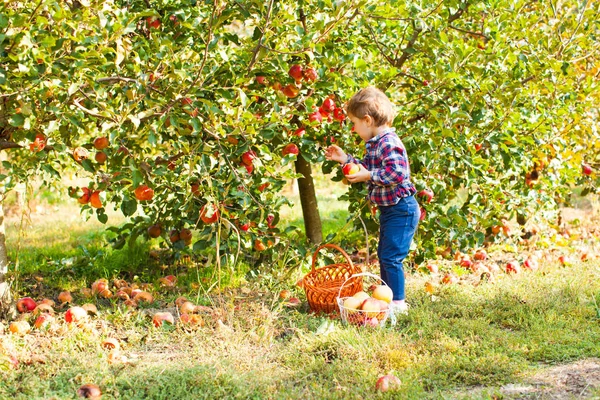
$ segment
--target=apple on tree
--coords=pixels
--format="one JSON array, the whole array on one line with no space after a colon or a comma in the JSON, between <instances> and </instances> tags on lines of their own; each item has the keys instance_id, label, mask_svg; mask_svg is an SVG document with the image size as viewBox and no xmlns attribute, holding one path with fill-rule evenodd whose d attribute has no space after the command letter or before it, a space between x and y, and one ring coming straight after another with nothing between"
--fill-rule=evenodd
<instances>
[{"instance_id":1,"label":"apple on tree","mask_svg":"<svg viewBox=\"0 0 600 400\"><path fill-rule=\"evenodd\" d=\"M299 149L297 145L293 143L289 143L284 147L282 151L282 155L285 156L289 154L296 155L300 154L299 153Z\"/></svg>"},{"instance_id":2,"label":"apple on tree","mask_svg":"<svg viewBox=\"0 0 600 400\"><path fill-rule=\"evenodd\" d=\"M146 185L144 184L139 186L134 190L134 192L135 196L138 201L147 201L152 200L155 191Z\"/></svg>"},{"instance_id":3,"label":"apple on tree","mask_svg":"<svg viewBox=\"0 0 600 400\"><path fill-rule=\"evenodd\" d=\"M296 64L295 64L290 67L288 73L296 82L300 82L302 80L303 76L303 69L300 65Z\"/></svg>"},{"instance_id":4,"label":"apple on tree","mask_svg":"<svg viewBox=\"0 0 600 400\"><path fill-rule=\"evenodd\" d=\"M593 171L592 167L591 166L587 164L583 164L582 167L582 173L587 176L591 175Z\"/></svg>"}]
</instances>

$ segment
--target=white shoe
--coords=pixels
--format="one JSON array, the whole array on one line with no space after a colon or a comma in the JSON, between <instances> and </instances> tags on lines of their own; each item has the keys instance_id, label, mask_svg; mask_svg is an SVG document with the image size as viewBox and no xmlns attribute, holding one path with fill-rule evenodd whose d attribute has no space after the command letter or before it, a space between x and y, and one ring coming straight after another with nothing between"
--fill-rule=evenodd
<instances>
[{"instance_id":1,"label":"white shoe","mask_svg":"<svg viewBox=\"0 0 600 400\"><path fill-rule=\"evenodd\" d=\"M409 306L406 302L400 303L393 303L393 302L389 304L390 313L390 317L392 326L396 326L395 325L397 321L397 317L401 315L408 315L408 312Z\"/></svg>"}]
</instances>

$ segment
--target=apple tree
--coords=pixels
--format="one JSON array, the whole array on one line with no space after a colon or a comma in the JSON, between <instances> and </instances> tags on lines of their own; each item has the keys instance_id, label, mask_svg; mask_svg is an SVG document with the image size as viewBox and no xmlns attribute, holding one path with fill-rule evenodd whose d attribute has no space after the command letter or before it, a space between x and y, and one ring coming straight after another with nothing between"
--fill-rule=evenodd
<instances>
[{"instance_id":1,"label":"apple tree","mask_svg":"<svg viewBox=\"0 0 600 400\"><path fill-rule=\"evenodd\" d=\"M598 3L567 1L551 4L516 1L381 2L305 1L230 2L218 1L46 1L9 3L0 14L0 147L7 155L0 177L5 191L17 182L39 177L48 181L59 181L64 170L75 168L90 179L86 187L68 189L69 196L82 204L82 213L107 222L106 207L117 207L130 221L115 229L117 247L139 237L160 240L182 253L193 252L209 266L234 265L242 255L255 262L273 263L283 251L305 253L294 230L279 227L279 209L290 201L280 194L291 177L298 179L307 237L315 243L322 240L311 167L322 165L324 172L338 171L323 158L323 149L333 141L359 157L363 148L344 119L343 103L360 88L372 83L385 90L399 109L395 125L408 150L417 187L433 191L433 201L423 202L424 217L418 239L419 257L430 255L439 247L479 245L505 219L517 218L523 222L567 200L574 184L596 189L599 138L597 130L598 62L597 54ZM364 215L371 229L377 229L362 186L354 185L346 196L354 213Z\"/></svg>"}]
</instances>

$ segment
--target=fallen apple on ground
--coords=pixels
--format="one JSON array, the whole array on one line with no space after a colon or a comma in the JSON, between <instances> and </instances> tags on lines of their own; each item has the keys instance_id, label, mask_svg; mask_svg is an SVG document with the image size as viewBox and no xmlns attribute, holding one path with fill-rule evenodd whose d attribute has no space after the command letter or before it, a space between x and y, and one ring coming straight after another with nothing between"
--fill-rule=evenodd
<instances>
[{"instance_id":1,"label":"fallen apple on ground","mask_svg":"<svg viewBox=\"0 0 600 400\"><path fill-rule=\"evenodd\" d=\"M376 384L376 389L382 392L386 392L390 390L395 390L399 388L401 384L400 379L393 375L389 374L388 375L384 375L378 378Z\"/></svg>"}]
</instances>

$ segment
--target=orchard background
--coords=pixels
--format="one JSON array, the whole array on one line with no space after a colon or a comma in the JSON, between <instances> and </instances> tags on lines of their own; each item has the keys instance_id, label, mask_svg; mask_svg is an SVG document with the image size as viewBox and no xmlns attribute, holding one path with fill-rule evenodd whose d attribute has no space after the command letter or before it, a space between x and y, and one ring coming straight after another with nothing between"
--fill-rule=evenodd
<instances>
[{"instance_id":1,"label":"orchard background","mask_svg":"<svg viewBox=\"0 0 600 400\"><path fill-rule=\"evenodd\" d=\"M377 218L366 202L364 185L349 185L341 196L349 211L346 221L324 233L315 181L322 178L343 181L340 167L324 160L324 150L331 142L360 157L363 147L347 121L342 106L360 88L373 84L385 91L398 108L394 125L407 148L423 214L408 267L412 271L429 271L433 260L442 265L455 263L479 276L493 274L496 268L463 256L476 248L525 242L552 228L558 237L566 233L560 210L572 203L573 194L595 200L600 181L600 133L598 129L600 4L592 1L419 1L413 2L343 1L39 1L4 2L0 15L0 91L1 207L19 187L31 201L42 187L79 206L83 218L94 218L108 227L111 247L125 250L147 240L154 249L149 253L164 266L186 263L213 271L202 285L213 290L234 271L251 271L256 277L272 271L287 277L306 272L316 244L332 241L353 254L376 248ZM0 305L9 316L14 302L11 288L24 283L5 239L4 216L0 209ZM283 212L293 205L289 187L296 179L302 215L300 224L283 222ZM597 230L581 232L581 258L597 240ZM93 278L115 279L106 273Z\"/></svg>"}]
</instances>

